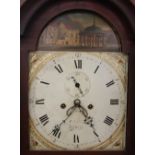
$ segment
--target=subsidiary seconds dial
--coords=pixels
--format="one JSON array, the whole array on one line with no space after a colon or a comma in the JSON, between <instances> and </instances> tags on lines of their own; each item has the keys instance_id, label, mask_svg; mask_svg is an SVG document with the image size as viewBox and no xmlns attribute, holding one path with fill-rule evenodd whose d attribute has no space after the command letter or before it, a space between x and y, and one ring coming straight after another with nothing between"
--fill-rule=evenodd
<instances>
[{"instance_id":1,"label":"subsidiary seconds dial","mask_svg":"<svg viewBox=\"0 0 155 155\"><path fill-rule=\"evenodd\" d=\"M107 142L121 126L125 113L125 92L121 78L121 74L119 74L117 70L110 60L106 59L107 53L100 54L83 52L79 53L75 52L66 52L53 55L51 54L45 55L45 58L41 59L36 66L31 69L33 70L30 81L29 106L31 125L39 140L43 142L46 147L60 150L64 149L69 150L83 150L94 149L102 145L105 145Z\"/></svg>"}]
</instances>

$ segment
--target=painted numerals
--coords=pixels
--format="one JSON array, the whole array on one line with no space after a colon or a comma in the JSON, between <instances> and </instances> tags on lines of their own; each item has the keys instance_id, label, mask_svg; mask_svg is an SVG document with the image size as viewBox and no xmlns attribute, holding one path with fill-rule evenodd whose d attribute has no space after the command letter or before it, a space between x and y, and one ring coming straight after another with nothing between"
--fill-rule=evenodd
<instances>
[{"instance_id":1,"label":"painted numerals","mask_svg":"<svg viewBox=\"0 0 155 155\"><path fill-rule=\"evenodd\" d=\"M110 126L111 126L114 121L114 119L108 116L107 115L104 121L104 123Z\"/></svg>"},{"instance_id":2,"label":"painted numerals","mask_svg":"<svg viewBox=\"0 0 155 155\"><path fill-rule=\"evenodd\" d=\"M37 99L35 103L38 104L44 104L45 100L43 99L39 99L38 101Z\"/></svg>"},{"instance_id":3,"label":"painted numerals","mask_svg":"<svg viewBox=\"0 0 155 155\"><path fill-rule=\"evenodd\" d=\"M61 134L60 128L57 124L52 131L53 136L58 137L56 138L60 138Z\"/></svg>"},{"instance_id":4,"label":"painted numerals","mask_svg":"<svg viewBox=\"0 0 155 155\"><path fill-rule=\"evenodd\" d=\"M63 70L60 64L59 63L56 67L55 65L55 69L59 72L57 73L62 73L63 71Z\"/></svg>"},{"instance_id":5,"label":"painted numerals","mask_svg":"<svg viewBox=\"0 0 155 155\"><path fill-rule=\"evenodd\" d=\"M47 114L44 115L40 117L39 118L40 121L43 126L44 126L49 122L49 118Z\"/></svg>"},{"instance_id":6,"label":"painted numerals","mask_svg":"<svg viewBox=\"0 0 155 155\"><path fill-rule=\"evenodd\" d=\"M119 77L115 69L102 59L86 52L77 53L71 52L66 52L66 54L56 57L52 61L51 59L42 66L37 75L38 79L35 79L32 83L32 92L30 92L30 98L34 98L33 104L31 103L30 115L35 122L37 119L39 125L35 126L35 130L43 137L43 141L48 142L48 146L68 150L87 150L87 149L98 145L109 140L107 139L112 136L118 128L124 115L125 104L122 104L124 92L123 86L121 80L118 82ZM77 98L81 102L76 103L74 102ZM108 61L111 61L110 57Z\"/></svg>"},{"instance_id":7,"label":"painted numerals","mask_svg":"<svg viewBox=\"0 0 155 155\"><path fill-rule=\"evenodd\" d=\"M78 69L82 69L82 60L78 59L80 60L74 60L75 68Z\"/></svg>"},{"instance_id":8,"label":"painted numerals","mask_svg":"<svg viewBox=\"0 0 155 155\"><path fill-rule=\"evenodd\" d=\"M76 134L74 134L73 137L73 142L75 143L79 143L80 141L79 140L79 136Z\"/></svg>"},{"instance_id":9,"label":"painted numerals","mask_svg":"<svg viewBox=\"0 0 155 155\"><path fill-rule=\"evenodd\" d=\"M111 81L107 83L106 82L106 87L109 87L115 84L114 80Z\"/></svg>"}]
</instances>

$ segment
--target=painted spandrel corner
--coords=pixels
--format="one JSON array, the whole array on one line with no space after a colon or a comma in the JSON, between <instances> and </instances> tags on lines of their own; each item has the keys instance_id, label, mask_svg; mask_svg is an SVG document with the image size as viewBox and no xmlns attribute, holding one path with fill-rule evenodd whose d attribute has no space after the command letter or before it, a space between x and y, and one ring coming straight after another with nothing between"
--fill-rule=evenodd
<instances>
[{"instance_id":1,"label":"painted spandrel corner","mask_svg":"<svg viewBox=\"0 0 155 155\"><path fill-rule=\"evenodd\" d=\"M90 49L88 50L95 49L105 51L119 51L121 50L121 46L119 40L115 31L104 19L99 16L95 14L84 12L78 13L80 12L76 13L68 13L60 16L54 20L50 22L48 26L44 29L41 35L38 46L38 50L67 50L72 49L76 47L79 50Z\"/></svg>"}]
</instances>

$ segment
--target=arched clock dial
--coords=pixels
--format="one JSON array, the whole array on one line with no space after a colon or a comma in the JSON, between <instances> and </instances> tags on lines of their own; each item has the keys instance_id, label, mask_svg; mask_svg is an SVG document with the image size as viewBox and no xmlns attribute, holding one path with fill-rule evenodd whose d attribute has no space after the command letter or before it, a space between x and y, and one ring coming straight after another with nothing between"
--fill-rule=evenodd
<instances>
[{"instance_id":1,"label":"arched clock dial","mask_svg":"<svg viewBox=\"0 0 155 155\"><path fill-rule=\"evenodd\" d=\"M75 52L66 52L59 54L44 56L32 68L32 77L30 74L30 82L29 105L31 124L32 128L41 140L50 148L72 150L81 150L94 149L105 144L109 141L122 126L124 121L126 106L126 93L123 79L125 75L122 71L118 70L113 59L107 59L108 53L104 54L83 52L79 53Z\"/></svg>"}]
</instances>

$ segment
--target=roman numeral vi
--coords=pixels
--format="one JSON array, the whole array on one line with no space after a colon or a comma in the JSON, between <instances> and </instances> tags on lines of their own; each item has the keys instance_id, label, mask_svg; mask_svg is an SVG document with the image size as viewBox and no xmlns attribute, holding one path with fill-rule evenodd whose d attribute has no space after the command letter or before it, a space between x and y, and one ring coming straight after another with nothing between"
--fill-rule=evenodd
<instances>
[{"instance_id":1,"label":"roman numeral vi","mask_svg":"<svg viewBox=\"0 0 155 155\"><path fill-rule=\"evenodd\" d=\"M74 143L79 143L79 136L75 134L74 133L73 140Z\"/></svg>"}]
</instances>

